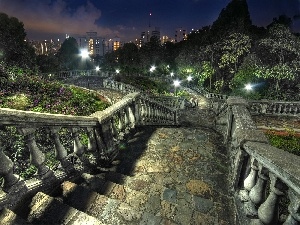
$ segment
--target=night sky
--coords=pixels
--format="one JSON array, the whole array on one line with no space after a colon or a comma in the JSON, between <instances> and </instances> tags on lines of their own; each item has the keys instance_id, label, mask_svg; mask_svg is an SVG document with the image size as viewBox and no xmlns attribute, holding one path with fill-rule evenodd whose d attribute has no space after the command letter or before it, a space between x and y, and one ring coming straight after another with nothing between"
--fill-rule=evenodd
<instances>
[{"instance_id":1,"label":"night sky","mask_svg":"<svg viewBox=\"0 0 300 225\"><path fill-rule=\"evenodd\" d=\"M97 31L99 36L107 38L120 37L122 41L129 41L139 37L141 32L145 30L149 25L161 28L161 36L164 35L174 38L176 28L182 27L190 31L192 29L198 29L211 24L216 20L221 10L226 7L230 0L88 0L0 0L0 11L12 16L16 17L23 22L27 35L30 40L35 40L64 38L66 33L74 38L84 35L86 31ZM289 17L299 16L300 6L300 0L247 0L252 21L254 25L265 26L271 23L273 18L285 13ZM300 19L293 21L293 30L300 33Z\"/></svg>"}]
</instances>

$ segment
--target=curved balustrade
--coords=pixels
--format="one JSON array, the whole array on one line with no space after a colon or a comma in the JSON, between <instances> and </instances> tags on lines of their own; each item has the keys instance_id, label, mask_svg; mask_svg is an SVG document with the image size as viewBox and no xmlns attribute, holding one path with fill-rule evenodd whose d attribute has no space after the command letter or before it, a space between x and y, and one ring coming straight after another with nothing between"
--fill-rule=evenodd
<instances>
[{"instance_id":1,"label":"curved balustrade","mask_svg":"<svg viewBox=\"0 0 300 225\"><path fill-rule=\"evenodd\" d=\"M291 225L300 224L300 157L289 153L269 145L268 140L262 132L256 129L256 126L251 117L248 102L241 98L235 97L230 97L227 101L228 106L225 114L227 122L225 134L225 141L229 147L231 159L231 171L230 183L234 194L237 207L238 215L241 224L249 224L274 225L278 224ZM288 199L289 206L279 205L280 198ZM288 212L285 214L279 214L279 212ZM278 211L283 207L287 207L283 210Z\"/></svg>"},{"instance_id":2,"label":"curved balustrade","mask_svg":"<svg viewBox=\"0 0 300 225\"><path fill-rule=\"evenodd\" d=\"M283 102L273 101L263 100L261 101L249 101L249 109L251 113L251 114L256 115L258 114L263 115L282 115L295 116L299 116L300 114L300 102Z\"/></svg>"},{"instance_id":3,"label":"curved balustrade","mask_svg":"<svg viewBox=\"0 0 300 225\"><path fill-rule=\"evenodd\" d=\"M5 154L0 141L0 176L3 180L3 184L0 190L0 210L8 204L12 205L18 201L20 196L30 191L37 191L48 186L53 186L54 183L99 166L105 161L111 161L118 151L118 144L130 130L136 126L149 125L178 125L177 111L145 97L136 92L127 95L120 101L103 111L96 112L89 116L75 116L24 111L2 108L0 108L0 128L15 127L21 136L23 136L29 150L28 160L30 158L30 164L37 168L37 173L34 178L27 181L20 179L18 174L14 174L14 161ZM42 128L51 135L44 137L52 139L54 144L53 149L56 159L60 164L54 171L46 165L46 154L42 151L37 143L36 137ZM68 149L61 141L61 133L62 129L67 129L71 134L70 138L73 140L73 149ZM80 137L82 135L88 138L88 144L83 144Z\"/></svg>"},{"instance_id":4,"label":"curved balustrade","mask_svg":"<svg viewBox=\"0 0 300 225\"><path fill-rule=\"evenodd\" d=\"M101 77L109 77L111 76L109 73L95 70L95 69L91 70L80 70L62 71L50 73L45 73L39 74L42 76L46 78L52 78L52 77L60 79L64 79L77 77L88 76L96 76L94 75Z\"/></svg>"}]
</instances>

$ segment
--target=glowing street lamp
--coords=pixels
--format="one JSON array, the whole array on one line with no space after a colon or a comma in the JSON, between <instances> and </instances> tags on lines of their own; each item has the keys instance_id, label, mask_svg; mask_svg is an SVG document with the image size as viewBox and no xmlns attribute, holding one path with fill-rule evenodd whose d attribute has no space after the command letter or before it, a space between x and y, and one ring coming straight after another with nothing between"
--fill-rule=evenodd
<instances>
[{"instance_id":1,"label":"glowing street lamp","mask_svg":"<svg viewBox=\"0 0 300 225\"><path fill-rule=\"evenodd\" d=\"M153 71L157 68L154 66L155 65L151 66L150 70L148 71L153 72L155 72Z\"/></svg>"},{"instance_id":2,"label":"glowing street lamp","mask_svg":"<svg viewBox=\"0 0 300 225\"><path fill-rule=\"evenodd\" d=\"M190 82L193 78L190 74L187 78L187 81Z\"/></svg>"},{"instance_id":3,"label":"glowing street lamp","mask_svg":"<svg viewBox=\"0 0 300 225\"><path fill-rule=\"evenodd\" d=\"M175 88L175 96L177 96L177 91L176 93L177 87L181 86L180 85L180 81L179 80L175 80L174 79L173 84Z\"/></svg>"},{"instance_id":4,"label":"glowing street lamp","mask_svg":"<svg viewBox=\"0 0 300 225\"><path fill-rule=\"evenodd\" d=\"M118 69L116 69L116 73L119 74L120 72L120 70Z\"/></svg>"},{"instance_id":5,"label":"glowing street lamp","mask_svg":"<svg viewBox=\"0 0 300 225\"><path fill-rule=\"evenodd\" d=\"M244 88L248 91L251 91L253 89L253 85L251 84L246 84Z\"/></svg>"},{"instance_id":6,"label":"glowing street lamp","mask_svg":"<svg viewBox=\"0 0 300 225\"><path fill-rule=\"evenodd\" d=\"M98 71L100 70L100 67L98 66L97 65L95 69L97 70L95 71Z\"/></svg>"},{"instance_id":7,"label":"glowing street lamp","mask_svg":"<svg viewBox=\"0 0 300 225\"><path fill-rule=\"evenodd\" d=\"M89 57L89 54L87 49L81 49L81 50L80 54L83 59L85 59Z\"/></svg>"},{"instance_id":8,"label":"glowing street lamp","mask_svg":"<svg viewBox=\"0 0 300 225\"><path fill-rule=\"evenodd\" d=\"M174 76L174 72L171 72L170 75L172 78Z\"/></svg>"}]
</instances>

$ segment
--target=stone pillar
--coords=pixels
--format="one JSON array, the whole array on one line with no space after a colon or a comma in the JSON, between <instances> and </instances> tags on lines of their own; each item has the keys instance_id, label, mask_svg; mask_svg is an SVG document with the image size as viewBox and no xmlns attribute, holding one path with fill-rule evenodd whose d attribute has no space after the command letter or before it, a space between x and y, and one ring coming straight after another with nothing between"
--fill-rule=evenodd
<instances>
[{"instance_id":1,"label":"stone pillar","mask_svg":"<svg viewBox=\"0 0 300 225\"><path fill-rule=\"evenodd\" d=\"M278 210L278 204L279 196L284 195L283 190L285 189L285 185L282 181L277 178L275 174L271 173L269 173L270 181L271 179L270 191L269 195L264 203L260 205L260 206L258 210L258 217L261 222L266 225L275 224L278 218L275 217L275 216Z\"/></svg>"},{"instance_id":2,"label":"stone pillar","mask_svg":"<svg viewBox=\"0 0 300 225\"><path fill-rule=\"evenodd\" d=\"M265 186L266 186L266 182L268 178L268 170L264 167L261 165L259 165L259 169L258 178L256 183L249 193L250 200L257 206L258 206L263 202Z\"/></svg>"},{"instance_id":3,"label":"stone pillar","mask_svg":"<svg viewBox=\"0 0 300 225\"><path fill-rule=\"evenodd\" d=\"M58 133L61 128L62 127L50 127L49 129L53 138L53 139L55 146L55 155L57 160L59 160L63 168L65 168L65 169L71 166L71 164L67 159L67 151L61 143L60 138L59 140L59 135Z\"/></svg>"},{"instance_id":4,"label":"stone pillar","mask_svg":"<svg viewBox=\"0 0 300 225\"><path fill-rule=\"evenodd\" d=\"M289 214L288 218L286 220L283 224L284 225L299 225L300 223L300 196L299 192L298 194L291 189L290 188L288 194L289 196L290 204L288 208Z\"/></svg>"},{"instance_id":5,"label":"stone pillar","mask_svg":"<svg viewBox=\"0 0 300 225\"><path fill-rule=\"evenodd\" d=\"M38 168L37 175L42 179L47 178L52 175L52 173L49 168L49 167L45 165L45 156L43 152L39 150L39 149L36 143L35 136L35 132L36 128L20 128L19 131L21 134L25 136L25 140L29 149L30 153L30 160L31 164Z\"/></svg>"},{"instance_id":6,"label":"stone pillar","mask_svg":"<svg viewBox=\"0 0 300 225\"><path fill-rule=\"evenodd\" d=\"M256 216L257 216L257 211L254 205L249 196L249 194L255 186L257 177L258 169L258 165L256 160L252 157L251 159L250 172L246 179L244 181L244 187L246 191L245 194L244 199L245 197L245 203L244 203L246 214L247 216L252 218Z\"/></svg>"},{"instance_id":7,"label":"stone pillar","mask_svg":"<svg viewBox=\"0 0 300 225\"><path fill-rule=\"evenodd\" d=\"M3 186L3 190L6 192L10 192L8 191L19 181L19 177L17 175L13 174L13 165L14 165L10 158L5 155L3 151L1 141L0 144L0 176L2 176L4 180Z\"/></svg>"}]
</instances>

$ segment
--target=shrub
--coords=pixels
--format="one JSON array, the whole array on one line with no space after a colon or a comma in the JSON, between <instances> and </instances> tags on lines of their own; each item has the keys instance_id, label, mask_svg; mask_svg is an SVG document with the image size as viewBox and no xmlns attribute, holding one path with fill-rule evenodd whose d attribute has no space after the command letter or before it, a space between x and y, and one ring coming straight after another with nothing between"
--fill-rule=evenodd
<instances>
[{"instance_id":1,"label":"shrub","mask_svg":"<svg viewBox=\"0 0 300 225\"><path fill-rule=\"evenodd\" d=\"M272 130L266 132L266 135L269 139L271 145L273 146L289 152L296 155L300 156L300 139L299 135L296 134L295 131L291 130L287 130L284 132L280 132Z\"/></svg>"}]
</instances>

